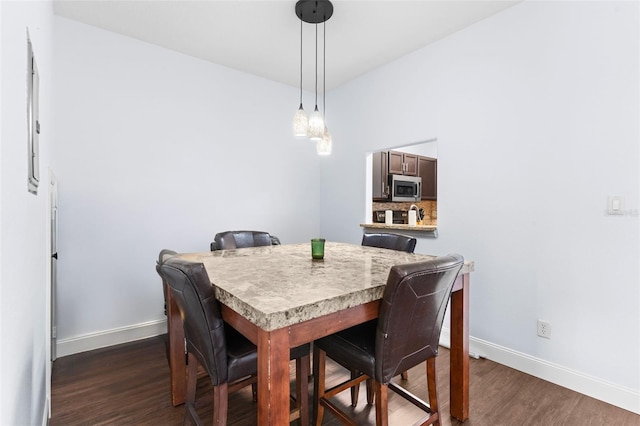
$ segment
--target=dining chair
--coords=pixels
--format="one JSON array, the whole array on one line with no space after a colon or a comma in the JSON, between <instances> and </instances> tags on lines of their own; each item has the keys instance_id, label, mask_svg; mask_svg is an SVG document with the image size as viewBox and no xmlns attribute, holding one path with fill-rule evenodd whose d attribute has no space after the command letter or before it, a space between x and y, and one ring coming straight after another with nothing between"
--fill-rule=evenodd
<instances>
[{"instance_id":1,"label":"dining chair","mask_svg":"<svg viewBox=\"0 0 640 426\"><path fill-rule=\"evenodd\" d=\"M208 375L213 389L213 425L227 425L228 394L252 384L255 400L255 385L257 381L257 347L237 331L223 321L219 303L215 297L214 290L203 264L186 261L177 257L172 257L156 267L165 280L182 316L188 357L187 374L187 390L185 400L185 424L188 419L197 424L202 424L195 408L198 365L201 365ZM291 420L298 419L301 425L308 425L308 382L306 374L303 381L296 382L297 395L296 406L291 415Z\"/></svg>"},{"instance_id":2,"label":"dining chair","mask_svg":"<svg viewBox=\"0 0 640 426\"><path fill-rule=\"evenodd\" d=\"M367 246L402 251L409 253L414 253L415 247L417 242L416 238L401 234L389 233L363 233L362 245ZM359 386L354 386L351 390L351 405L356 408L359 395ZM371 382L367 381L367 400L371 405L373 396L371 386ZM408 380L408 372L404 370L401 374L402 379ZM352 379L359 375L357 371L351 371Z\"/></svg>"},{"instance_id":3,"label":"dining chair","mask_svg":"<svg viewBox=\"0 0 640 426\"><path fill-rule=\"evenodd\" d=\"M390 249L407 252L408 253L413 253L416 245L417 239L406 235L390 233L364 233L362 240L362 245L367 246Z\"/></svg>"},{"instance_id":4,"label":"dining chair","mask_svg":"<svg viewBox=\"0 0 640 426\"><path fill-rule=\"evenodd\" d=\"M280 240L276 237L269 234L268 232L260 231L241 230L239 231L228 231L217 233L210 245L211 251L241 248L275 245L281 245Z\"/></svg>"},{"instance_id":5,"label":"dining chair","mask_svg":"<svg viewBox=\"0 0 640 426\"><path fill-rule=\"evenodd\" d=\"M217 233L214 238L214 240L211 244L211 251L235 249L275 245L281 245L280 240L276 237L264 231L252 231L243 230L239 231L228 231ZM296 374L297 382L302 383L303 378L310 376L310 362L311 344L307 343L290 349L290 359L296 359Z\"/></svg>"},{"instance_id":6,"label":"dining chair","mask_svg":"<svg viewBox=\"0 0 640 426\"><path fill-rule=\"evenodd\" d=\"M162 280L164 303L164 313L167 318L167 327L168 333L175 332L180 335L176 337L180 340L184 340L183 331L182 329L174 326L172 319L168 312L169 291L170 291L166 281L160 272L159 268L165 261L174 256L178 253L168 249L162 249L159 254L156 264L156 268ZM166 346L167 354L167 359L171 362L170 352L171 354L171 339L167 339Z\"/></svg>"},{"instance_id":7,"label":"dining chair","mask_svg":"<svg viewBox=\"0 0 640 426\"><path fill-rule=\"evenodd\" d=\"M436 383L435 358L438 354L438 344L445 312L455 280L463 264L462 256L453 254L421 262L393 266L390 270L380 306L378 318L314 341L314 381L315 389L313 403L316 425L321 425L325 407L346 424L356 424L329 399L335 395L370 378L375 392L376 425L388 425L388 388L428 413L416 424L427 425L432 424L439 425L439 419ZM425 361L426 365L429 404L404 389L391 380L396 375ZM352 371L357 370L361 375L351 379L325 390L325 371L326 355Z\"/></svg>"},{"instance_id":8,"label":"dining chair","mask_svg":"<svg viewBox=\"0 0 640 426\"><path fill-rule=\"evenodd\" d=\"M157 261L157 265L161 265L169 258L177 255L177 252L167 249L162 249L159 254L158 260ZM168 289L167 285L165 281L161 275L163 287L164 303L164 314L167 315L167 293Z\"/></svg>"}]
</instances>

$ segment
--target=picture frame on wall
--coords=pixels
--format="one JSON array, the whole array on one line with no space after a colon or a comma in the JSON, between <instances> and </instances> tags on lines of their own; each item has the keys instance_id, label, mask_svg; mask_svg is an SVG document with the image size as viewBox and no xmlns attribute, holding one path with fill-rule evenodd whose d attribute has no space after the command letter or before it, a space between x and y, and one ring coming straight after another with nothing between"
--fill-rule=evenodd
<instances>
[{"instance_id":1,"label":"picture frame on wall","mask_svg":"<svg viewBox=\"0 0 640 426\"><path fill-rule=\"evenodd\" d=\"M39 137L40 133L39 108L39 75L32 44L27 30L27 87L28 92L27 101L28 153L28 191L36 196L40 179L39 166Z\"/></svg>"}]
</instances>

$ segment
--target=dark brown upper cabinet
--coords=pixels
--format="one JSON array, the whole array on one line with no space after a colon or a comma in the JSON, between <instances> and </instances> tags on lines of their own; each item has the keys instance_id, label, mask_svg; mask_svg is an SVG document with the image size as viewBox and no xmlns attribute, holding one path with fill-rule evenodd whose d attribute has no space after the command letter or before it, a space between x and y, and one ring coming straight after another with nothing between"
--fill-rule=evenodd
<instances>
[{"instance_id":1,"label":"dark brown upper cabinet","mask_svg":"<svg viewBox=\"0 0 640 426\"><path fill-rule=\"evenodd\" d=\"M437 200L437 159L428 157L418 156L418 174L422 179L422 189L421 200Z\"/></svg>"},{"instance_id":2,"label":"dark brown upper cabinet","mask_svg":"<svg viewBox=\"0 0 640 426\"><path fill-rule=\"evenodd\" d=\"M422 193L421 200L437 200L437 159L429 157L395 151L383 151L373 153L372 158L372 195L373 201L387 201L391 198L389 183L389 174L395 174L414 176L420 176L422 179Z\"/></svg>"},{"instance_id":3,"label":"dark brown upper cabinet","mask_svg":"<svg viewBox=\"0 0 640 426\"><path fill-rule=\"evenodd\" d=\"M380 200L385 201L389 198L390 194L388 175L389 175L388 162L388 156L386 151L382 152L374 152L372 158L373 163L372 174L372 187L373 199L377 201Z\"/></svg>"},{"instance_id":4,"label":"dark brown upper cabinet","mask_svg":"<svg viewBox=\"0 0 640 426\"><path fill-rule=\"evenodd\" d=\"M418 156L414 154L405 153L397 151L388 151L388 169L390 174L395 174L413 176L418 176Z\"/></svg>"}]
</instances>

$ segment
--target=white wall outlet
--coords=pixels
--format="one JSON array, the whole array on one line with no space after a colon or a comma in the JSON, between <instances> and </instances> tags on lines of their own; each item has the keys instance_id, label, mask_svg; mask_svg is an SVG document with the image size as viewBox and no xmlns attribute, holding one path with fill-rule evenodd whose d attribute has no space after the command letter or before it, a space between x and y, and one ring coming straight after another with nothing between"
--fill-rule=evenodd
<instances>
[{"instance_id":1,"label":"white wall outlet","mask_svg":"<svg viewBox=\"0 0 640 426\"><path fill-rule=\"evenodd\" d=\"M538 320L537 323L537 335L544 338L550 339L551 337L551 323L547 321L543 320Z\"/></svg>"},{"instance_id":2,"label":"white wall outlet","mask_svg":"<svg viewBox=\"0 0 640 426\"><path fill-rule=\"evenodd\" d=\"M622 196L608 196L608 209L607 211L609 215L624 215L625 209L625 198Z\"/></svg>"}]
</instances>

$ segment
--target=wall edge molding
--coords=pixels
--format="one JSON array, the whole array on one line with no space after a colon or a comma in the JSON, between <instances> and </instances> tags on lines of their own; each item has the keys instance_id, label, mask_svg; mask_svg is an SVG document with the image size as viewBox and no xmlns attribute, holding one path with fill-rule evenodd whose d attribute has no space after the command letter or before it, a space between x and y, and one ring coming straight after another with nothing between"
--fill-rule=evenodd
<instances>
[{"instance_id":1,"label":"wall edge molding","mask_svg":"<svg viewBox=\"0 0 640 426\"><path fill-rule=\"evenodd\" d=\"M598 378L566 367L477 338L470 337L469 342L471 356L485 358L498 363L569 389L605 402L640 415L640 392ZM58 357L65 356L156 336L166 333L166 319L161 319L124 327L58 340L57 345ZM443 327L439 344L448 348L450 340L450 330Z\"/></svg>"},{"instance_id":2,"label":"wall edge molding","mask_svg":"<svg viewBox=\"0 0 640 426\"><path fill-rule=\"evenodd\" d=\"M569 389L640 415L640 391L633 390L563 366L477 338L470 336L469 341L470 356L485 358L498 363ZM440 345L448 348L450 343L450 329L443 326L440 341Z\"/></svg>"},{"instance_id":3,"label":"wall edge molding","mask_svg":"<svg viewBox=\"0 0 640 426\"><path fill-rule=\"evenodd\" d=\"M47 396L45 400L45 405L44 403L43 410L41 424L43 426L47 426L49 425L50 417L50 398Z\"/></svg>"},{"instance_id":4,"label":"wall edge molding","mask_svg":"<svg viewBox=\"0 0 640 426\"><path fill-rule=\"evenodd\" d=\"M166 319L160 319L118 328L62 339L58 339L56 347L57 353L57 358L92 350L143 339L167 333L166 324Z\"/></svg>"}]
</instances>

